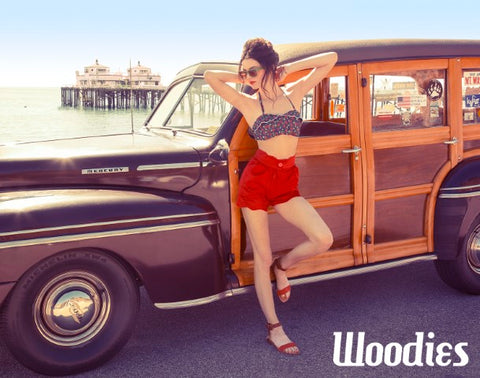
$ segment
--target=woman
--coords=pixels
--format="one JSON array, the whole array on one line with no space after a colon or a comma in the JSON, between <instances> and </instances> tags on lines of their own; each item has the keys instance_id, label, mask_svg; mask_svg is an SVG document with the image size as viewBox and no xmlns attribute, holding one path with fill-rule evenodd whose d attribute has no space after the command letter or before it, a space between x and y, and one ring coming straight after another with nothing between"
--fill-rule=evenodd
<instances>
[{"instance_id":1,"label":"woman","mask_svg":"<svg viewBox=\"0 0 480 378\"><path fill-rule=\"evenodd\" d=\"M289 299L291 290L286 274L286 270L301 260L328 250L333 242L333 237L328 227L312 206L298 192L298 170L295 164L295 155L302 120L298 111L304 96L327 75L337 61L337 53L331 52L317 55L292 63L278 67L279 58L271 43L261 38L256 38L247 41L244 46L238 74L220 71L206 71L205 79L215 92L240 111L249 125L249 133L258 142L258 150L245 169L240 180L239 191L237 202L242 211L254 252L254 276L256 293L267 322L268 335L266 340L282 352L288 354L299 354L299 348L286 335L276 315L270 279L270 268L276 277L277 295L281 301L285 302ZM273 206L277 213L306 234L307 240L282 257L272 261L272 253L270 245L267 210L268 206ZM313 69L310 73L289 86L288 90L282 89L278 84L287 74L305 69ZM247 84L257 92L251 95L239 92L226 83L238 83Z\"/></svg>"}]
</instances>

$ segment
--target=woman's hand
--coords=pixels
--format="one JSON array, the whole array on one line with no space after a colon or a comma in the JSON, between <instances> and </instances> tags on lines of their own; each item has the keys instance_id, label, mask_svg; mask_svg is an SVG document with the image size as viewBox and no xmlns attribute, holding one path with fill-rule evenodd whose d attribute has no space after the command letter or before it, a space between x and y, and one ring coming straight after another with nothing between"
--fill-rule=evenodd
<instances>
[{"instance_id":1,"label":"woman's hand","mask_svg":"<svg viewBox=\"0 0 480 378\"><path fill-rule=\"evenodd\" d=\"M281 82L286 78L287 74L286 67L284 66L279 66L276 71L275 78L277 82Z\"/></svg>"}]
</instances>

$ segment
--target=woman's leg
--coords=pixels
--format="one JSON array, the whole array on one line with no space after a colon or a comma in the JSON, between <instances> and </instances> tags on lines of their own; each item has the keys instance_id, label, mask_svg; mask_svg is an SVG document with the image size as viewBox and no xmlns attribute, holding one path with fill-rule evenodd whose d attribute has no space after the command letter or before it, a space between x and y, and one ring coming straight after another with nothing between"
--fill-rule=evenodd
<instances>
[{"instance_id":1,"label":"woman's leg","mask_svg":"<svg viewBox=\"0 0 480 378\"><path fill-rule=\"evenodd\" d=\"M272 255L268 224L268 213L262 210L252 210L248 208L242 208L243 217L246 223L247 229L254 253L254 274L255 288L258 300L263 313L268 323L273 324L280 322L275 311L272 289L270 278L270 267L272 263ZM277 348L291 342L284 332L281 326L271 330L269 335L270 339ZM285 350L286 353L298 353L298 347L292 347Z\"/></svg>"},{"instance_id":2,"label":"woman's leg","mask_svg":"<svg viewBox=\"0 0 480 378\"><path fill-rule=\"evenodd\" d=\"M275 210L286 220L304 232L308 240L302 243L281 258L280 264L283 269L287 269L302 260L328 250L331 246L333 242L333 237L329 228L317 212L310 204L307 200L302 197L294 197L288 201L275 206ZM288 286L288 280L285 272L275 268L275 272L278 289Z\"/></svg>"}]
</instances>

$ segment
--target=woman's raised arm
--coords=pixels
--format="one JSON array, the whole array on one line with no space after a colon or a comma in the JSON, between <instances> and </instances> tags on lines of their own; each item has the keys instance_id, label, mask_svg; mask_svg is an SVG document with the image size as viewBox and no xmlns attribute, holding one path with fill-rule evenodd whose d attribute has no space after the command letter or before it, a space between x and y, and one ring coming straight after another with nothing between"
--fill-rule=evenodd
<instances>
[{"instance_id":1,"label":"woman's raised arm","mask_svg":"<svg viewBox=\"0 0 480 378\"><path fill-rule=\"evenodd\" d=\"M205 81L209 84L214 91L225 100L235 107L241 111L242 104L244 101L245 96L227 83L242 83L242 81L236 73L225 71L211 70L207 70L204 74Z\"/></svg>"},{"instance_id":2,"label":"woman's raised arm","mask_svg":"<svg viewBox=\"0 0 480 378\"><path fill-rule=\"evenodd\" d=\"M293 84L290 88L291 94L297 98L301 98L324 78L334 66L337 61L337 54L334 52L328 52L319 54L291 63L285 64L279 67L280 71L280 79L291 73L307 69L313 69L310 73Z\"/></svg>"}]
</instances>

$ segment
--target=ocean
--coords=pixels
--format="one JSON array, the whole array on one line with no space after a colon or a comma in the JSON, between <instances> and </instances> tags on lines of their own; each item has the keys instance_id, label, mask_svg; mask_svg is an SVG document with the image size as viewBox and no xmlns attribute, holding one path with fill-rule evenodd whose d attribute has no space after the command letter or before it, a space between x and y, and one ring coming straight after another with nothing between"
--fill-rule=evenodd
<instances>
[{"instance_id":1,"label":"ocean","mask_svg":"<svg viewBox=\"0 0 480 378\"><path fill-rule=\"evenodd\" d=\"M129 133L132 129L131 114L130 110L100 110L65 107L61 107L61 93L60 88L0 88L0 145L5 144L87 136L123 133ZM133 128L138 131L152 110L133 110Z\"/></svg>"}]
</instances>

